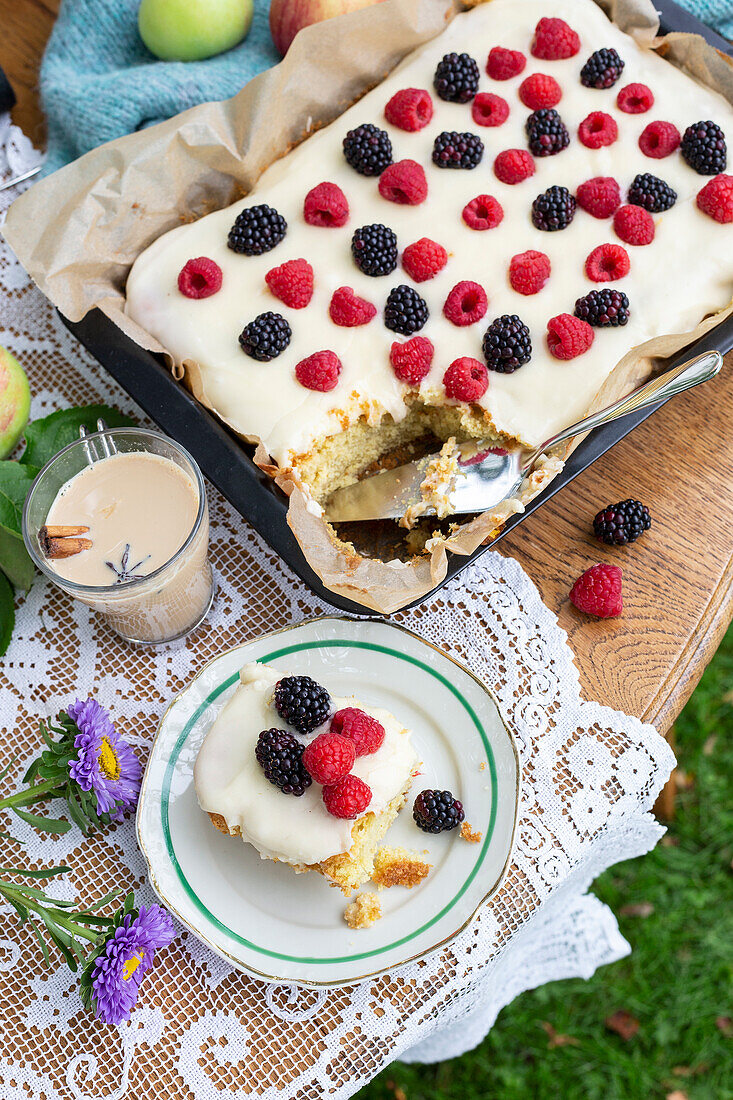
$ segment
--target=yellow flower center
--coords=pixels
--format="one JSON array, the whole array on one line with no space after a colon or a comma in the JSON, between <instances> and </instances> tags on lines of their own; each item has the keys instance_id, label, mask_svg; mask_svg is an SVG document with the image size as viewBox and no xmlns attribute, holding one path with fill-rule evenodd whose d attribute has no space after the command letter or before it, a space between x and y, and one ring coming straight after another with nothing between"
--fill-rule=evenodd
<instances>
[{"instance_id":1,"label":"yellow flower center","mask_svg":"<svg viewBox=\"0 0 733 1100\"><path fill-rule=\"evenodd\" d=\"M143 955L141 951L128 959L123 968L122 976L125 981L129 981L143 960Z\"/></svg>"},{"instance_id":2,"label":"yellow flower center","mask_svg":"<svg viewBox=\"0 0 733 1100\"><path fill-rule=\"evenodd\" d=\"M98 759L101 770L107 779L114 780L119 779L121 770L119 761L113 747L108 738L104 737L101 742Z\"/></svg>"}]
</instances>

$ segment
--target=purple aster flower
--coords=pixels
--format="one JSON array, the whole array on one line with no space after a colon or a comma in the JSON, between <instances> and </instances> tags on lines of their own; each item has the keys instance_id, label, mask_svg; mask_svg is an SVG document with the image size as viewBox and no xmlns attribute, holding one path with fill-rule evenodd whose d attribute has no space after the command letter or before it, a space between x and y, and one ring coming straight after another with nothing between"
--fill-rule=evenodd
<instances>
[{"instance_id":1,"label":"purple aster flower","mask_svg":"<svg viewBox=\"0 0 733 1100\"><path fill-rule=\"evenodd\" d=\"M66 711L80 731L73 741L78 752L77 759L69 762L69 775L85 791L93 790L96 797L98 815L109 814L113 820L121 820L124 812L135 806L139 794L142 768L133 750L117 732L108 713L95 699L77 700Z\"/></svg>"},{"instance_id":2,"label":"purple aster flower","mask_svg":"<svg viewBox=\"0 0 733 1100\"><path fill-rule=\"evenodd\" d=\"M115 1025L129 1018L137 998L142 978L153 964L155 951L170 944L176 935L171 917L161 906L153 905L147 909L142 907L137 915L133 912L127 914L108 936L92 964L90 973L92 1003L97 1016L107 1023Z\"/></svg>"}]
</instances>

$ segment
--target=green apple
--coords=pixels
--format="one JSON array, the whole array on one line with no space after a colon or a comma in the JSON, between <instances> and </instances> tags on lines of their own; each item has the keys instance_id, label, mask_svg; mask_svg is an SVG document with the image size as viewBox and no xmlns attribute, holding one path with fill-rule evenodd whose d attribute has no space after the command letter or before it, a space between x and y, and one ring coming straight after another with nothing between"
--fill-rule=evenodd
<instances>
[{"instance_id":1,"label":"green apple","mask_svg":"<svg viewBox=\"0 0 733 1100\"><path fill-rule=\"evenodd\" d=\"M16 359L4 348L0 345L0 459L4 458L13 451L28 421L30 406L30 391L28 381L22 368Z\"/></svg>"},{"instance_id":2,"label":"green apple","mask_svg":"<svg viewBox=\"0 0 733 1100\"><path fill-rule=\"evenodd\" d=\"M230 49L239 43L249 32L253 15L253 0L141 0L138 16L139 32L146 47L161 60L174 61L189 61L202 60Z\"/></svg>"}]
</instances>

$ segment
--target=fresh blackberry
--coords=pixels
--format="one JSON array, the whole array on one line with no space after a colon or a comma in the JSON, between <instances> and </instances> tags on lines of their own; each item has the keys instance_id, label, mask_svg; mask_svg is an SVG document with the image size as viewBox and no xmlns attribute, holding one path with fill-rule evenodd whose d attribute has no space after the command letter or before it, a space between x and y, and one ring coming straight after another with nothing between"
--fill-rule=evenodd
<instances>
[{"instance_id":1,"label":"fresh blackberry","mask_svg":"<svg viewBox=\"0 0 733 1100\"><path fill-rule=\"evenodd\" d=\"M327 690L306 675L285 677L276 683L273 701L275 708L280 717L301 734L308 734L325 721L331 710L331 699Z\"/></svg>"},{"instance_id":2,"label":"fresh blackberry","mask_svg":"<svg viewBox=\"0 0 733 1100\"><path fill-rule=\"evenodd\" d=\"M269 782L276 786L285 794L301 796L312 783L312 778L305 768L302 761L304 745L292 734L276 727L260 732L255 749L255 756Z\"/></svg>"},{"instance_id":3,"label":"fresh blackberry","mask_svg":"<svg viewBox=\"0 0 733 1100\"><path fill-rule=\"evenodd\" d=\"M502 315L494 320L486 331L483 340L483 353L489 369L501 373L511 373L531 360L532 347L529 329L517 315Z\"/></svg>"},{"instance_id":4,"label":"fresh blackberry","mask_svg":"<svg viewBox=\"0 0 733 1100\"><path fill-rule=\"evenodd\" d=\"M268 362L280 355L290 343L292 332L289 324L283 316L270 310L257 316L254 320L247 324L239 336L239 342L243 350L252 358L262 362Z\"/></svg>"},{"instance_id":5,"label":"fresh blackberry","mask_svg":"<svg viewBox=\"0 0 733 1100\"><path fill-rule=\"evenodd\" d=\"M479 85L479 69L475 60L467 53L458 54L454 52L445 55L439 63L436 69L433 83L438 96L445 101L462 103L466 103L475 96Z\"/></svg>"},{"instance_id":6,"label":"fresh blackberry","mask_svg":"<svg viewBox=\"0 0 733 1100\"><path fill-rule=\"evenodd\" d=\"M532 206L532 222L539 230L551 232L565 229L573 220L576 210L576 199L565 187L553 185L534 199Z\"/></svg>"},{"instance_id":7,"label":"fresh blackberry","mask_svg":"<svg viewBox=\"0 0 733 1100\"><path fill-rule=\"evenodd\" d=\"M402 284L391 290L388 296L384 312L384 323L387 328L402 335L409 336L418 331L424 326L429 316L429 312L426 302L414 289L406 285Z\"/></svg>"},{"instance_id":8,"label":"fresh blackberry","mask_svg":"<svg viewBox=\"0 0 733 1100\"><path fill-rule=\"evenodd\" d=\"M357 265L364 274L374 277L390 274L397 267L397 239L395 233L383 224L377 223L360 227L354 232L351 245L352 254Z\"/></svg>"},{"instance_id":9,"label":"fresh blackberry","mask_svg":"<svg viewBox=\"0 0 733 1100\"><path fill-rule=\"evenodd\" d=\"M480 162L483 156L484 148L482 140L475 134L468 132L461 133L444 131L437 136L434 142L432 157L433 162L437 167L453 169L474 169Z\"/></svg>"},{"instance_id":10,"label":"fresh blackberry","mask_svg":"<svg viewBox=\"0 0 733 1100\"><path fill-rule=\"evenodd\" d=\"M625 63L614 48L604 48L595 52L590 56L581 69L580 80L583 85L590 88L603 89L609 88L617 82L621 74Z\"/></svg>"},{"instance_id":11,"label":"fresh blackberry","mask_svg":"<svg viewBox=\"0 0 733 1100\"><path fill-rule=\"evenodd\" d=\"M238 215L228 235L228 247L238 253L254 257L272 250L285 236L287 229L287 221L278 211L266 204L261 204L244 210Z\"/></svg>"},{"instance_id":12,"label":"fresh blackberry","mask_svg":"<svg viewBox=\"0 0 733 1100\"><path fill-rule=\"evenodd\" d=\"M343 140L343 150L345 158L349 165L362 175L371 177L380 175L393 161L392 143L387 132L370 123L365 123L348 132Z\"/></svg>"},{"instance_id":13,"label":"fresh blackberry","mask_svg":"<svg viewBox=\"0 0 733 1100\"><path fill-rule=\"evenodd\" d=\"M441 791L425 789L416 797L413 808L413 817L416 824L422 831L435 834L457 827L464 819L464 810L461 802L454 798L451 792L446 790Z\"/></svg>"},{"instance_id":14,"label":"fresh blackberry","mask_svg":"<svg viewBox=\"0 0 733 1100\"><path fill-rule=\"evenodd\" d=\"M699 175L716 175L725 171L727 164L727 151L724 133L716 123L708 120L698 122L687 127L682 138L680 150L684 159Z\"/></svg>"},{"instance_id":15,"label":"fresh blackberry","mask_svg":"<svg viewBox=\"0 0 733 1100\"><path fill-rule=\"evenodd\" d=\"M551 156L557 154L568 146L570 139L568 131L557 111L551 108L543 108L533 112L527 119L525 126L530 151L537 157Z\"/></svg>"},{"instance_id":16,"label":"fresh blackberry","mask_svg":"<svg viewBox=\"0 0 733 1100\"><path fill-rule=\"evenodd\" d=\"M676 201L677 193L663 180L650 173L636 174L627 194L627 201L631 204L642 207L651 213L658 213L670 209Z\"/></svg>"},{"instance_id":17,"label":"fresh blackberry","mask_svg":"<svg viewBox=\"0 0 733 1100\"><path fill-rule=\"evenodd\" d=\"M625 293L607 288L600 290L593 290L576 301L574 310L575 316L596 327L625 326L630 316L629 299Z\"/></svg>"},{"instance_id":18,"label":"fresh blackberry","mask_svg":"<svg viewBox=\"0 0 733 1100\"><path fill-rule=\"evenodd\" d=\"M628 499L607 507L599 512L593 520L594 535L598 540L610 545L621 545L633 542L646 530L651 527L651 518L648 508L638 501Z\"/></svg>"}]
</instances>

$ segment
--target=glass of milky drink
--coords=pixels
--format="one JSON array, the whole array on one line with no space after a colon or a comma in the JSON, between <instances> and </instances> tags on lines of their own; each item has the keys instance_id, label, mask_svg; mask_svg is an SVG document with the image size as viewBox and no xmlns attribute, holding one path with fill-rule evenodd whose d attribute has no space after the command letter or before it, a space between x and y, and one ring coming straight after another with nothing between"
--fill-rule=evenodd
<instances>
[{"instance_id":1,"label":"glass of milky drink","mask_svg":"<svg viewBox=\"0 0 733 1100\"><path fill-rule=\"evenodd\" d=\"M36 566L64 591L99 612L115 632L125 640L140 644L160 644L184 637L203 621L212 603L214 588L212 570L208 558L209 519L205 487L198 465L185 449L159 433L145 429L117 428L88 434L64 448L40 471L27 498L23 516L23 533L26 546Z\"/></svg>"}]
</instances>

